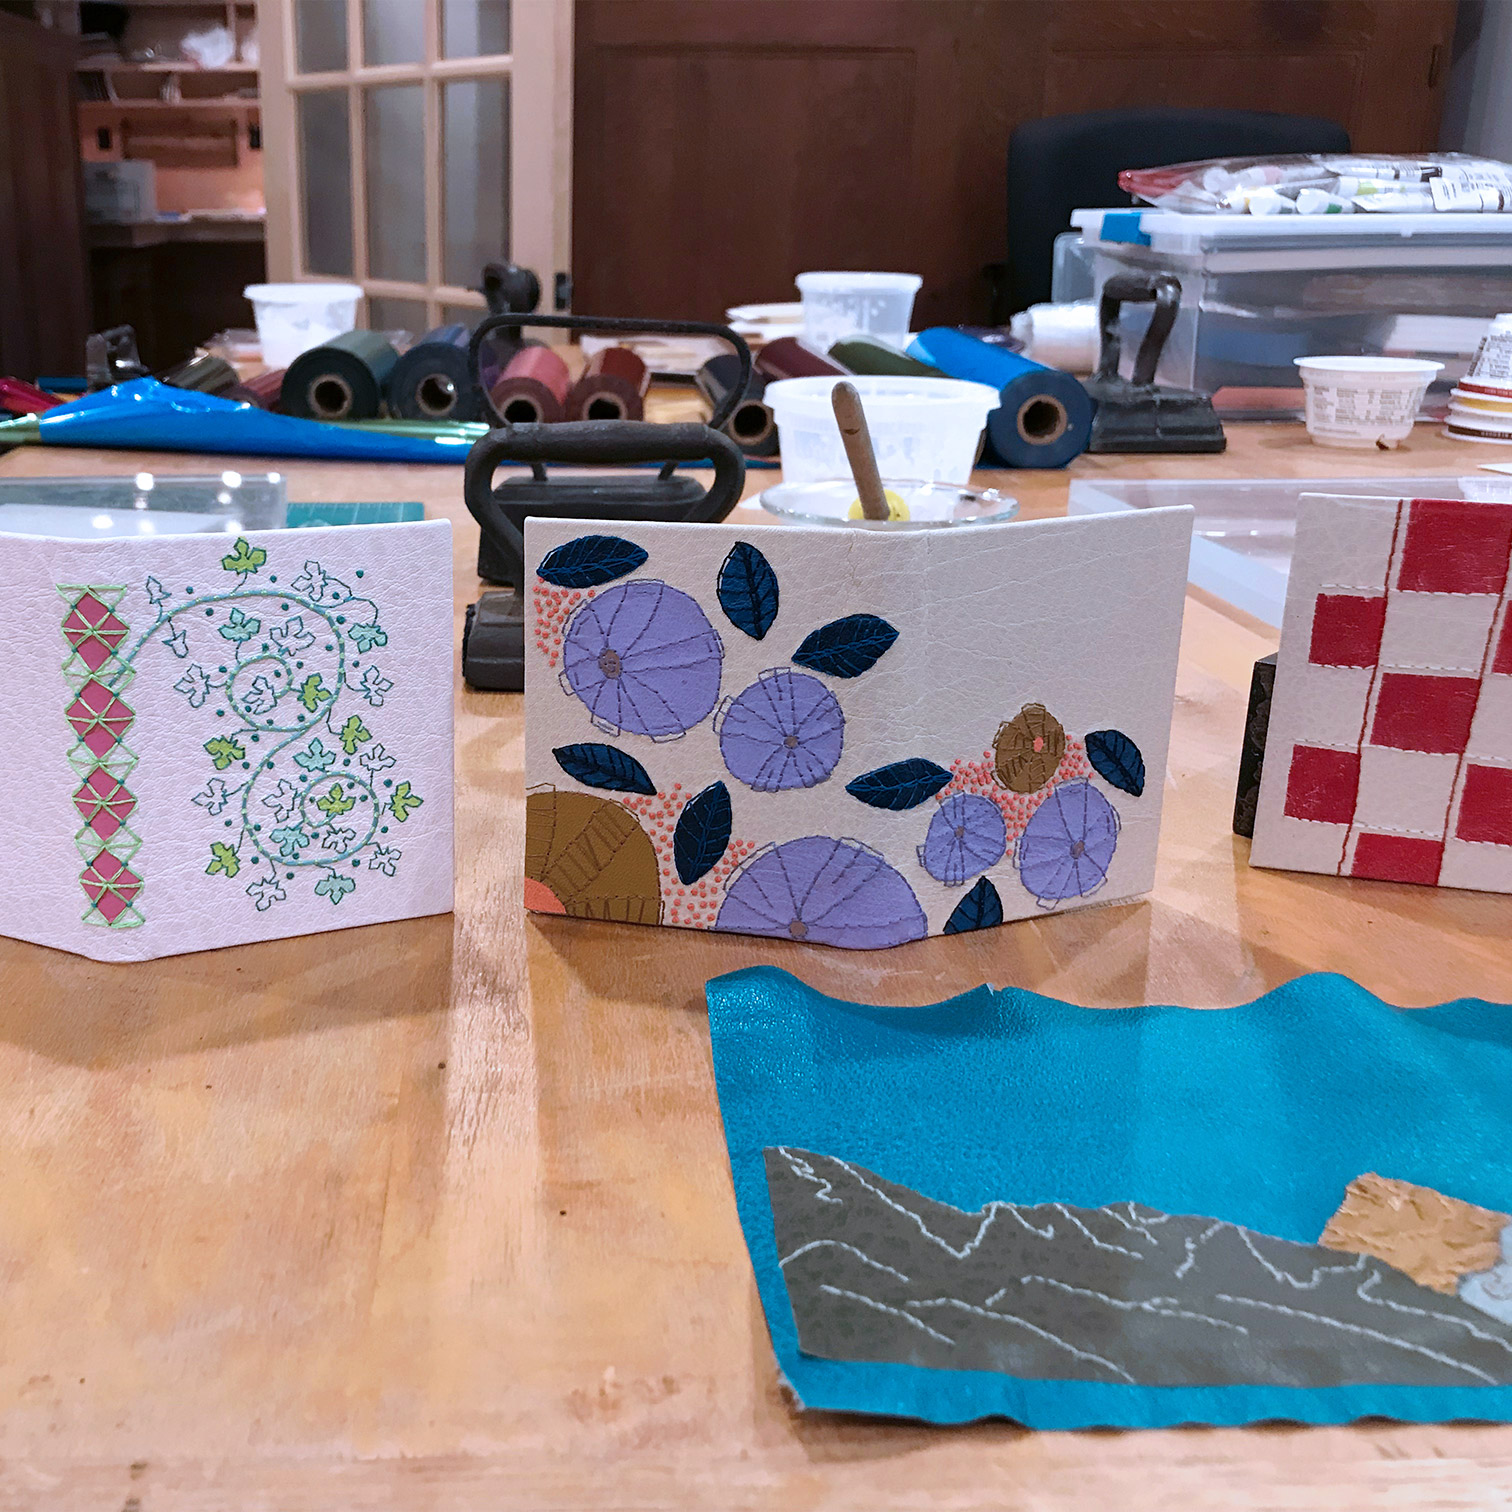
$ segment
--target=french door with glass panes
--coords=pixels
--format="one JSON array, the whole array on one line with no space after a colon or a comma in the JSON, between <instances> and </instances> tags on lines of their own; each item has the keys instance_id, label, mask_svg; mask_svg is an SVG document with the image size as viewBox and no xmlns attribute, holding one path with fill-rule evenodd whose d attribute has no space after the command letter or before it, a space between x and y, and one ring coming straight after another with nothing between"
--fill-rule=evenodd
<instances>
[{"instance_id":1,"label":"french door with glass panes","mask_svg":"<svg viewBox=\"0 0 1512 1512\"><path fill-rule=\"evenodd\" d=\"M485 302L477 291L484 263L509 259L538 273L549 309L556 275L569 267L571 87L571 0L262 0L259 10L269 279L338 279L362 285L370 327L420 332L449 320L475 321Z\"/></svg>"}]
</instances>

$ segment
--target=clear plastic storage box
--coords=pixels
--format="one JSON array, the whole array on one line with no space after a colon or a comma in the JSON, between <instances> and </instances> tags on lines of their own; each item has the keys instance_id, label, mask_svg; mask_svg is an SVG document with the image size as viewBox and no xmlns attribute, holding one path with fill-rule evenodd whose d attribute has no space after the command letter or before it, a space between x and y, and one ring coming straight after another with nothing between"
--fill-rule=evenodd
<instances>
[{"instance_id":1,"label":"clear plastic storage box","mask_svg":"<svg viewBox=\"0 0 1512 1512\"><path fill-rule=\"evenodd\" d=\"M1431 359L1445 364L1429 396L1443 395L1467 371L1490 318L1512 308L1512 214L1369 214L1265 217L1182 214L1135 208L1077 211L1071 216L1091 254L1095 288L1116 272L1170 272L1182 283L1182 306L1158 371L1158 382L1215 393L1219 409L1232 414L1284 407L1301 407L1300 382L1293 359L1315 355L1384 354ZM1151 306L1125 305L1124 368L1131 371L1136 339L1149 319Z\"/></svg>"},{"instance_id":2,"label":"clear plastic storage box","mask_svg":"<svg viewBox=\"0 0 1512 1512\"><path fill-rule=\"evenodd\" d=\"M1299 502L1302 494L1317 493L1388 498L1437 498L1512 501L1512 477L1483 473L1469 476L1213 480L1152 480L1074 479L1069 488L1068 513L1094 514L1177 505L1194 505L1195 514L1188 581L1267 624L1281 626Z\"/></svg>"}]
</instances>

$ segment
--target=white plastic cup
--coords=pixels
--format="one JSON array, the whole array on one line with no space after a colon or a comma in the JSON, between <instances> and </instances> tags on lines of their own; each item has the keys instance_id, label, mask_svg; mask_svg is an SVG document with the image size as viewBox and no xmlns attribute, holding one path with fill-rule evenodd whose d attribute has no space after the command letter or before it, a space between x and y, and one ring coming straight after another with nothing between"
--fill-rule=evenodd
<instances>
[{"instance_id":1,"label":"white plastic cup","mask_svg":"<svg viewBox=\"0 0 1512 1512\"><path fill-rule=\"evenodd\" d=\"M265 366L270 369L287 368L297 356L355 328L357 307L363 291L358 285L328 282L255 284L244 288L244 295L252 304Z\"/></svg>"},{"instance_id":2,"label":"white plastic cup","mask_svg":"<svg viewBox=\"0 0 1512 1512\"><path fill-rule=\"evenodd\" d=\"M1479 383L1503 389L1512 388L1512 314L1498 314L1491 323L1481 341L1468 377Z\"/></svg>"},{"instance_id":3,"label":"white plastic cup","mask_svg":"<svg viewBox=\"0 0 1512 1512\"><path fill-rule=\"evenodd\" d=\"M825 353L835 342L859 333L869 334L899 347L907 345L914 298L923 280L916 274L852 272L808 272L797 275L796 285L801 295L805 341Z\"/></svg>"},{"instance_id":4,"label":"white plastic cup","mask_svg":"<svg viewBox=\"0 0 1512 1512\"><path fill-rule=\"evenodd\" d=\"M773 410L778 429L784 483L809 483L850 477L850 468L832 407L831 392L837 382L850 381L859 392L881 477L959 484L969 483L987 415L1000 404L998 391L988 385L945 378L857 375L847 379L824 377L789 379L769 384L763 397Z\"/></svg>"},{"instance_id":5,"label":"white plastic cup","mask_svg":"<svg viewBox=\"0 0 1512 1512\"><path fill-rule=\"evenodd\" d=\"M1444 364L1425 360L1374 356L1319 356L1294 359L1304 384L1306 428L1315 444L1350 449L1395 449L1409 434L1429 385Z\"/></svg>"}]
</instances>

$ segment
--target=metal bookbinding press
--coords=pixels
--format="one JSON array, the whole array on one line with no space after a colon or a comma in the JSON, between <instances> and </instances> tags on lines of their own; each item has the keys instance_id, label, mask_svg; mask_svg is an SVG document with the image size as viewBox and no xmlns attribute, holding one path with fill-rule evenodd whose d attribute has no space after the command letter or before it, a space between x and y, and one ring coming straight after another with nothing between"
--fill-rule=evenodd
<instances>
[{"instance_id":1,"label":"metal bookbinding press","mask_svg":"<svg viewBox=\"0 0 1512 1512\"><path fill-rule=\"evenodd\" d=\"M730 390L707 424L613 420L507 425L487 396L484 404L496 427L472 446L464 472L464 500L480 526L479 575L487 581L508 585L506 591L487 593L468 609L463 638L463 677L476 689L523 691L525 604L524 520L531 516L629 521L714 522L723 519L741 498L746 464L739 447L720 428L744 389L744 382ZM503 326L535 325L629 334L713 334L729 342L741 360L743 381L749 379L751 354L740 337L725 327L705 323L512 314L483 321L472 335L471 362L476 375L481 348L491 330ZM614 468L662 462L656 475L595 474L548 477L546 463ZM677 463L711 463L716 475L707 490L698 479L676 472ZM496 468L507 463L530 464L531 475L492 483Z\"/></svg>"},{"instance_id":2,"label":"metal bookbinding press","mask_svg":"<svg viewBox=\"0 0 1512 1512\"><path fill-rule=\"evenodd\" d=\"M1181 286L1178 280L1166 274L1120 274L1109 278L1102 288L1099 316L1101 343L1098 370L1084 385L1095 404L1088 449L1089 453L1217 453L1226 449L1226 437L1208 394L1155 385L1156 368L1179 311ZM1119 372L1121 355L1120 318L1123 302L1154 302L1151 319L1137 353L1131 379L1124 381Z\"/></svg>"}]
</instances>

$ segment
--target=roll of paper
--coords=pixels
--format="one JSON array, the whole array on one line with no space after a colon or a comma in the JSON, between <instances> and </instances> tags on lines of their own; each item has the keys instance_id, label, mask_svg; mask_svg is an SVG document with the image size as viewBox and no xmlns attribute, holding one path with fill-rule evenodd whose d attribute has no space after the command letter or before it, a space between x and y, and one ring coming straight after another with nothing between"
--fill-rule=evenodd
<instances>
[{"instance_id":1,"label":"roll of paper","mask_svg":"<svg viewBox=\"0 0 1512 1512\"><path fill-rule=\"evenodd\" d=\"M567 417L572 420L641 420L644 415L644 397L650 383L650 372L644 360L628 347L618 346L600 349L590 357L582 374L570 390L566 403Z\"/></svg>"},{"instance_id":2,"label":"roll of paper","mask_svg":"<svg viewBox=\"0 0 1512 1512\"><path fill-rule=\"evenodd\" d=\"M1038 304L1012 316L1012 334L1023 342L1026 355L1034 361L1072 373L1091 374L1096 368L1100 350L1097 303L1091 300L1060 304Z\"/></svg>"},{"instance_id":3,"label":"roll of paper","mask_svg":"<svg viewBox=\"0 0 1512 1512\"><path fill-rule=\"evenodd\" d=\"M770 408L763 400L768 378L759 372L753 372L745 391L723 428L748 457L770 457L776 453L778 441L775 419ZM732 387L739 381L740 359L733 353L722 353L708 360L698 371L694 380L713 410L717 410Z\"/></svg>"},{"instance_id":4,"label":"roll of paper","mask_svg":"<svg viewBox=\"0 0 1512 1512\"><path fill-rule=\"evenodd\" d=\"M399 358L395 348L379 333L356 329L298 356L287 370L278 407L285 413L301 418L327 421L371 419L379 416L387 382Z\"/></svg>"},{"instance_id":5,"label":"roll of paper","mask_svg":"<svg viewBox=\"0 0 1512 1512\"><path fill-rule=\"evenodd\" d=\"M387 395L390 414L404 419L474 421L482 417L482 400L471 374L468 360L469 328L463 323L453 323L431 330L397 360L389 377Z\"/></svg>"},{"instance_id":6,"label":"roll of paper","mask_svg":"<svg viewBox=\"0 0 1512 1512\"><path fill-rule=\"evenodd\" d=\"M987 431L990 444L1008 466L1024 468L1062 467L1087 449L1094 406L1085 389L1073 376L949 328L937 327L926 330L910 345L909 354L932 364L951 377L988 384L1000 391L1000 407L988 415Z\"/></svg>"},{"instance_id":7,"label":"roll of paper","mask_svg":"<svg viewBox=\"0 0 1512 1512\"><path fill-rule=\"evenodd\" d=\"M756 368L769 378L776 380L803 377L850 376L851 371L832 357L827 356L795 337L783 337L764 346L754 359Z\"/></svg>"},{"instance_id":8,"label":"roll of paper","mask_svg":"<svg viewBox=\"0 0 1512 1512\"><path fill-rule=\"evenodd\" d=\"M566 401L571 385L571 377L566 364L553 348L542 345L524 347L512 357L491 392L492 404L506 423L515 424L560 422L566 418Z\"/></svg>"}]
</instances>

